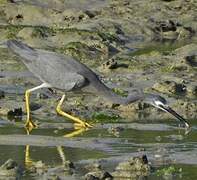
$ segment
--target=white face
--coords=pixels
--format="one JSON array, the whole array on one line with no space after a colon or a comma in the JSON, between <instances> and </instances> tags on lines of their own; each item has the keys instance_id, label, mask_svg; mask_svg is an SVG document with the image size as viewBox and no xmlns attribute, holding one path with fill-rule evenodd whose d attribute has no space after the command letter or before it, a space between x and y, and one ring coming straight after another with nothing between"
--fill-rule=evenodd
<instances>
[{"instance_id":1,"label":"white face","mask_svg":"<svg viewBox=\"0 0 197 180\"><path fill-rule=\"evenodd\" d=\"M161 109L161 110L169 113L175 117L180 120L180 122L184 123L185 127L187 127L188 129L189 125L185 119L178 114L172 109L168 106L166 101L163 97L155 95L149 94L148 95L146 100L145 98L145 103L146 103L150 104L159 109Z\"/></svg>"},{"instance_id":2,"label":"white face","mask_svg":"<svg viewBox=\"0 0 197 180\"><path fill-rule=\"evenodd\" d=\"M164 104L160 101L157 100L153 102L158 106L160 105L164 106Z\"/></svg>"},{"instance_id":3,"label":"white face","mask_svg":"<svg viewBox=\"0 0 197 180\"><path fill-rule=\"evenodd\" d=\"M164 106L164 107L167 106L167 105L158 100L156 100L155 102L154 100L153 106L154 106L162 110L168 112L163 108L161 107Z\"/></svg>"}]
</instances>

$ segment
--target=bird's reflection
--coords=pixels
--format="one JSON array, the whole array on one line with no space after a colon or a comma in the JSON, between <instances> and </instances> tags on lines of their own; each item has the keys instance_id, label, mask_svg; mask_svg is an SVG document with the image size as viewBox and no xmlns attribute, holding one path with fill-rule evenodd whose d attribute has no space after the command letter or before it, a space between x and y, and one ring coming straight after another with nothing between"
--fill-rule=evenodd
<instances>
[{"instance_id":1,"label":"bird's reflection","mask_svg":"<svg viewBox=\"0 0 197 180\"><path fill-rule=\"evenodd\" d=\"M25 148L25 167L28 169L32 167L33 165L34 167L35 161L31 158L30 153L30 145L26 145ZM88 130L88 128L80 128L82 129L73 130L73 131L69 133L64 135L63 137L68 138L69 138L79 135ZM62 165L65 165L66 161L66 157L62 146L57 146L57 151L61 159L62 163ZM31 132L27 130L26 133L27 131L27 135L31 134L29 133Z\"/></svg>"}]
</instances>

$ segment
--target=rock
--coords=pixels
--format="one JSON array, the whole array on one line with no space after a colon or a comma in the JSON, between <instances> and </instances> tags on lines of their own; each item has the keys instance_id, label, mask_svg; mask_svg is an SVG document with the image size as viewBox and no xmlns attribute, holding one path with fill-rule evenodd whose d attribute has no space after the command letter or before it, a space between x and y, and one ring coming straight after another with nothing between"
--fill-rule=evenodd
<instances>
[{"instance_id":1,"label":"rock","mask_svg":"<svg viewBox=\"0 0 197 180\"><path fill-rule=\"evenodd\" d=\"M85 175L85 180L112 180L113 178L113 177L110 173L103 171L96 171L94 172L90 172Z\"/></svg>"},{"instance_id":2,"label":"rock","mask_svg":"<svg viewBox=\"0 0 197 180\"><path fill-rule=\"evenodd\" d=\"M89 18L93 18L101 13L100 11L94 10L87 10L84 12Z\"/></svg>"},{"instance_id":3,"label":"rock","mask_svg":"<svg viewBox=\"0 0 197 180\"><path fill-rule=\"evenodd\" d=\"M181 110L186 112L190 114L190 118L192 118L193 115L195 119L197 111L197 102L195 101L189 101L180 100L176 101L173 105L173 106L175 109L179 109L180 112Z\"/></svg>"},{"instance_id":4,"label":"rock","mask_svg":"<svg viewBox=\"0 0 197 180\"><path fill-rule=\"evenodd\" d=\"M172 140L173 141L181 141L185 138L184 137L183 135L172 135L174 134L166 136L168 138Z\"/></svg>"},{"instance_id":5,"label":"rock","mask_svg":"<svg viewBox=\"0 0 197 180\"><path fill-rule=\"evenodd\" d=\"M178 35L177 39L179 39L177 40L182 39L190 37L193 33L193 30L191 29L190 31L190 28L181 27L177 27L176 33L178 34Z\"/></svg>"},{"instance_id":6,"label":"rock","mask_svg":"<svg viewBox=\"0 0 197 180\"><path fill-rule=\"evenodd\" d=\"M189 56L189 58L190 59L191 57L190 56L192 56L196 55L197 45L197 44L193 43L189 43L191 44L188 44L176 49L177 50L174 50L173 54L177 55L175 57L176 59L177 57L179 61L181 61L183 60L179 58L181 57L184 58L186 61L185 57ZM184 62L186 62L185 60Z\"/></svg>"},{"instance_id":7,"label":"rock","mask_svg":"<svg viewBox=\"0 0 197 180\"><path fill-rule=\"evenodd\" d=\"M115 137L119 137L120 136L120 132L124 130L124 128L120 127L109 127L107 130L111 135L112 133Z\"/></svg>"},{"instance_id":8,"label":"rock","mask_svg":"<svg viewBox=\"0 0 197 180\"><path fill-rule=\"evenodd\" d=\"M72 162L68 160L64 162L64 168L68 170L75 169L75 167L73 163L74 162Z\"/></svg>"},{"instance_id":9,"label":"rock","mask_svg":"<svg viewBox=\"0 0 197 180\"><path fill-rule=\"evenodd\" d=\"M74 172L75 167L74 167L73 163L69 161L65 161L63 165L53 167L45 165L42 161L36 161L38 162L33 162L33 163L30 168L30 170L31 174L35 176L40 178L41 179L67 179L65 178L69 175L72 175Z\"/></svg>"},{"instance_id":10,"label":"rock","mask_svg":"<svg viewBox=\"0 0 197 180\"><path fill-rule=\"evenodd\" d=\"M30 102L30 109L31 111L35 111L41 108L42 106L42 105L34 102Z\"/></svg>"},{"instance_id":11,"label":"rock","mask_svg":"<svg viewBox=\"0 0 197 180\"><path fill-rule=\"evenodd\" d=\"M10 159L8 159L2 166L1 164L0 171L0 178L8 179L10 178L19 179L17 178L21 177L22 173L22 170L20 166L18 166L18 165L14 160Z\"/></svg>"},{"instance_id":12,"label":"rock","mask_svg":"<svg viewBox=\"0 0 197 180\"><path fill-rule=\"evenodd\" d=\"M85 180L112 180L113 178L113 177L110 173L103 170L102 169L100 164L96 163L88 165L85 167L89 172L84 176L85 178Z\"/></svg>"},{"instance_id":13,"label":"rock","mask_svg":"<svg viewBox=\"0 0 197 180\"><path fill-rule=\"evenodd\" d=\"M105 69L113 69L117 68L117 62L113 59L111 59L106 62L102 64L102 68Z\"/></svg>"},{"instance_id":14,"label":"rock","mask_svg":"<svg viewBox=\"0 0 197 180\"><path fill-rule=\"evenodd\" d=\"M191 85L187 85L187 96L192 96L190 97L194 96L197 96L197 85L193 84L189 84Z\"/></svg>"},{"instance_id":15,"label":"rock","mask_svg":"<svg viewBox=\"0 0 197 180\"><path fill-rule=\"evenodd\" d=\"M197 55L195 54L191 55L189 55L185 57L185 60L186 64L187 64L193 67L197 67Z\"/></svg>"},{"instance_id":16,"label":"rock","mask_svg":"<svg viewBox=\"0 0 197 180\"><path fill-rule=\"evenodd\" d=\"M64 19L64 21L73 22L78 22L89 18L88 14L83 12L83 11L76 9L69 9L65 10L62 14Z\"/></svg>"},{"instance_id":17,"label":"rock","mask_svg":"<svg viewBox=\"0 0 197 180\"><path fill-rule=\"evenodd\" d=\"M125 105L121 105L117 107L116 107L119 111L124 112L132 112L132 113L142 110L144 110L150 107L150 105L143 102L139 102L141 101L137 102L133 104Z\"/></svg>"},{"instance_id":18,"label":"rock","mask_svg":"<svg viewBox=\"0 0 197 180\"><path fill-rule=\"evenodd\" d=\"M173 51L173 57L170 57L171 61L173 58L173 63L170 65L172 66L174 70L178 70L176 72L180 74L184 74L184 71L188 71L186 72L187 74L185 75L190 75L194 69L195 68L197 67L196 53L197 49L197 45L193 43L186 45L176 49L176 50Z\"/></svg>"},{"instance_id":19,"label":"rock","mask_svg":"<svg viewBox=\"0 0 197 180\"><path fill-rule=\"evenodd\" d=\"M30 168L29 169L30 172L37 175L37 176L40 175L44 174L45 171L47 171L47 166L41 161L36 161L38 162L34 162L32 163Z\"/></svg>"},{"instance_id":20,"label":"rock","mask_svg":"<svg viewBox=\"0 0 197 180\"><path fill-rule=\"evenodd\" d=\"M37 93L36 96L38 99L48 99L49 97L47 93Z\"/></svg>"},{"instance_id":21,"label":"rock","mask_svg":"<svg viewBox=\"0 0 197 180\"><path fill-rule=\"evenodd\" d=\"M18 120L19 118L21 120L23 114L22 109L23 108L16 108L13 110L9 110L7 113L7 115L8 119L13 120L14 119Z\"/></svg>"},{"instance_id":22,"label":"rock","mask_svg":"<svg viewBox=\"0 0 197 180\"><path fill-rule=\"evenodd\" d=\"M153 19L153 23L155 23L155 26L152 28L155 33L155 37L161 39L166 39L171 40L182 39L190 37L193 33L193 30L190 29L183 26L179 23L175 21L171 20L161 21L154 21Z\"/></svg>"},{"instance_id":23,"label":"rock","mask_svg":"<svg viewBox=\"0 0 197 180\"><path fill-rule=\"evenodd\" d=\"M128 68L128 64L120 63L119 63L113 58L111 59L110 59L102 64L99 68L99 69L101 72L104 71L108 71L113 69L122 68Z\"/></svg>"},{"instance_id":24,"label":"rock","mask_svg":"<svg viewBox=\"0 0 197 180\"><path fill-rule=\"evenodd\" d=\"M112 174L115 178L137 178L135 179L141 178L146 176L150 173L151 169L150 164L149 166L148 161L146 155L141 156L143 157L133 157L128 160L129 161L119 163L115 170Z\"/></svg>"},{"instance_id":25,"label":"rock","mask_svg":"<svg viewBox=\"0 0 197 180\"><path fill-rule=\"evenodd\" d=\"M182 94L186 92L186 86L183 84L177 83L173 81L165 80L167 81L158 82L154 84L152 88L157 91L164 93L171 94Z\"/></svg>"}]
</instances>

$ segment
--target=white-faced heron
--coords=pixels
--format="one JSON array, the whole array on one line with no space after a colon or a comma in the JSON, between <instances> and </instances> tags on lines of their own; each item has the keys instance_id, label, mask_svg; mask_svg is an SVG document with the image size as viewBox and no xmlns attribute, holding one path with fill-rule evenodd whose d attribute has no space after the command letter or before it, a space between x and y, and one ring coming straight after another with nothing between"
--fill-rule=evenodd
<instances>
[{"instance_id":1,"label":"white-faced heron","mask_svg":"<svg viewBox=\"0 0 197 180\"><path fill-rule=\"evenodd\" d=\"M55 88L61 90L65 92L72 91L85 88L90 88L92 93L96 95L100 95L113 103L126 105L137 101L141 100L171 114L184 123L185 127L189 127L189 125L185 119L178 114L168 106L165 99L159 95L151 94L144 93L140 91L138 92L129 94L127 97L123 97L115 93L102 82L94 72L85 65L81 63L77 60L70 56L66 55L59 54L55 52L45 51L47 50L34 49L23 43L19 41L15 40L9 40L1 44L5 46L11 50L11 51L20 56L23 62L27 67L35 76L39 78L42 84L38 86L31 89L26 90L25 95L26 104L27 118L25 126L30 129L36 127L36 124L32 121L30 116L29 99L30 93L36 90L43 88ZM77 125L79 127L91 127L93 126L61 110L61 106L65 98L65 93L61 99L56 108L57 112L61 115L73 120Z\"/></svg>"}]
</instances>

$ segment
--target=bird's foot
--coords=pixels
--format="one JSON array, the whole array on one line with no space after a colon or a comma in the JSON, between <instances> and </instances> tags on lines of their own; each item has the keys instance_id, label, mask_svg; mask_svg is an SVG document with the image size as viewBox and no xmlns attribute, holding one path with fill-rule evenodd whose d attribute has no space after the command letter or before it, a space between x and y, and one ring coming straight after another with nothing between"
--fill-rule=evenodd
<instances>
[{"instance_id":1,"label":"bird's foot","mask_svg":"<svg viewBox=\"0 0 197 180\"><path fill-rule=\"evenodd\" d=\"M74 129L88 129L93 127L94 126L90 124L85 122L81 122L83 123L74 123Z\"/></svg>"},{"instance_id":2,"label":"bird's foot","mask_svg":"<svg viewBox=\"0 0 197 180\"><path fill-rule=\"evenodd\" d=\"M77 135L81 134L86 131L90 129L87 128L79 128L81 129L76 129L72 132L64 135L64 137L68 138L77 136Z\"/></svg>"},{"instance_id":3,"label":"bird's foot","mask_svg":"<svg viewBox=\"0 0 197 180\"><path fill-rule=\"evenodd\" d=\"M27 121L25 124L25 129L27 130L27 134L29 134L33 129L38 127L38 125L33 122L34 121L28 120Z\"/></svg>"}]
</instances>

